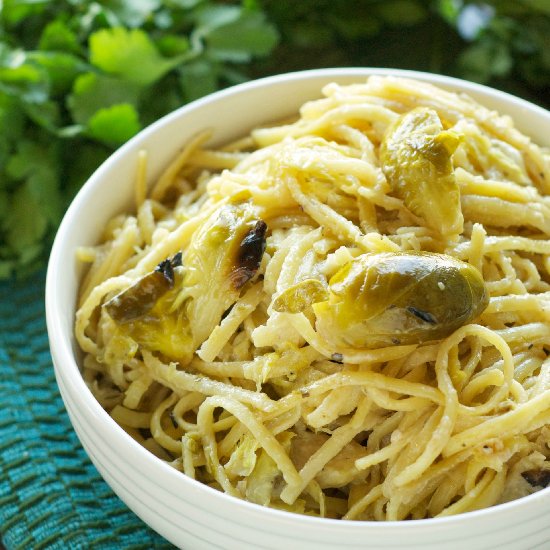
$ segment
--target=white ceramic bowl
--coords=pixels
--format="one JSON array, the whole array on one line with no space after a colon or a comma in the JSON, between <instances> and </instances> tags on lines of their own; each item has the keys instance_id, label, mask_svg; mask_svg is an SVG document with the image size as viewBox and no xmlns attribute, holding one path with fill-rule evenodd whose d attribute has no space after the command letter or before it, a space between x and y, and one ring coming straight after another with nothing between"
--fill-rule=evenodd
<instances>
[{"instance_id":1,"label":"white ceramic bowl","mask_svg":"<svg viewBox=\"0 0 550 550\"><path fill-rule=\"evenodd\" d=\"M144 130L111 156L90 178L69 208L59 229L50 258L46 286L47 325L58 384L73 426L90 458L104 478L125 503L149 525L177 546L186 548L261 549L395 549L400 548L460 550L550 548L550 488L514 502L450 518L388 523L339 521L302 516L265 508L230 497L188 478L157 459L126 434L99 405L84 383L79 371L79 353L73 335L75 304L81 271L74 257L77 246L95 244L105 222L132 203L137 151L144 148L149 151L149 176L152 181L189 137L207 127L215 127L214 142L220 143L245 134L255 126L277 120L294 113L305 101L319 97L322 86L332 81L346 84L363 80L370 74L401 75L434 83L448 89L466 92L487 106L513 116L519 128L540 143L550 147L550 112L527 102L486 87L442 76L406 71L353 68L318 70L287 74L250 82L214 94L181 108Z\"/></svg>"}]
</instances>

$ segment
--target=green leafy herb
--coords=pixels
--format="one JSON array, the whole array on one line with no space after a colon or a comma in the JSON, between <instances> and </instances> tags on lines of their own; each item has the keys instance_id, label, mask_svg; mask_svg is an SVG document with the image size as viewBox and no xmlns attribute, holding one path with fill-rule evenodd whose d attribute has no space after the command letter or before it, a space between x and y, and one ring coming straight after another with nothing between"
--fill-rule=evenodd
<instances>
[{"instance_id":1,"label":"green leafy herb","mask_svg":"<svg viewBox=\"0 0 550 550\"><path fill-rule=\"evenodd\" d=\"M55 230L70 199L95 168L115 149L138 132L141 128L188 101L245 77L235 66L269 54L277 44L278 33L259 5L249 1L224 3L204 0L107 0L103 1L5 0L0 6L0 278L24 274L43 265Z\"/></svg>"},{"instance_id":2,"label":"green leafy herb","mask_svg":"<svg viewBox=\"0 0 550 550\"><path fill-rule=\"evenodd\" d=\"M110 29L102 29L92 34L89 41L90 55L90 60L92 64L106 73L114 75L127 81L143 86L150 85L179 64L183 60L182 56L171 59L164 58L146 33L140 29L128 30L122 27L117 27Z\"/></svg>"},{"instance_id":3,"label":"green leafy herb","mask_svg":"<svg viewBox=\"0 0 550 550\"><path fill-rule=\"evenodd\" d=\"M123 103L99 110L92 116L88 123L88 130L90 136L108 145L117 146L125 142L141 129L137 112L133 105L127 103Z\"/></svg>"},{"instance_id":4,"label":"green leafy herb","mask_svg":"<svg viewBox=\"0 0 550 550\"><path fill-rule=\"evenodd\" d=\"M327 66L389 66L445 73L494 85L549 107L550 69L550 6L548 0L366 0L350 5L349 0L64 0L5 0L0 3L0 279L26 273L43 265L53 236L65 208L79 187L108 155L141 128L183 104L222 87L254 77L288 71Z\"/></svg>"}]
</instances>

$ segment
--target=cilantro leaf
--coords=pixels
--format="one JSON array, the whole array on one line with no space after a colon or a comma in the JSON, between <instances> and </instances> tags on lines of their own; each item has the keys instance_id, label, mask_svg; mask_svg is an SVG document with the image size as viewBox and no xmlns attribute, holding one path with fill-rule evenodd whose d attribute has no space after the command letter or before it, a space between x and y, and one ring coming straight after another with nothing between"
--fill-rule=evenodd
<instances>
[{"instance_id":1,"label":"cilantro leaf","mask_svg":"<svg viewBox=\"0 0 550 550\"><path fill-rule=\"evenodd\" d=\"M1 12L2 18L8 25L16 25L25 19L42 12L46 9L48 1L41 0L36 1L22 0L4 0Z\"/></svg>"},{"instance_id":2,"label":"cilantro leaf","mask_svg":"<svg viewBox=\"0 0 550 550\"><path fill-rule=\"evenodd\" d=\"M220 60L242 63L249 61L254 57L261 57L267 55L277 43L279 36L275 27L265 19L263 12L242 10L233 6L219 6L206 10L199 19L203 24L197 31L204 39L209 49L210 55Z\"/></svg>"},{"instance_id":3,"label":"cilantro leaf","mask_svg":"<svg viewBox=\"0 0 550 550\"><path fill-rule=\"evenodd\" d=\"M213 4L207 4L203 6L196 12L195 17L198 31L206 34L216 29L236 22L241 15L241 8L237 6Z\"/></svg>"},{"instance_id":4,"label":"cilantro leaf","mask_svg":"<svg viewBox=\"0 0 550 550\"><path fill-rule=\"evenodd\" d=\"M168 33L161 37L155 42L160 51L163 55L174 56L186 53L190 50L190 44L187 37Z\"/></svg>"},{"instance_id":5,"label":"cilantro leaf","mask_svg":"<svg viewBox=\"0 0 550 550\"><path fill-rule=\"evenodd\" d=\"M28 62L43 69L46 72L49 83L50 95L61 95L67 93L70 89L75 78L80 74L87 70L86 64L73 54L61 52L32 51L28 53L26 57Z\"/></svg>"},{"instance_id":6,"label":"cilantro leaf","mask_svg":"<svg viewBox=\"0 0 550 550\"><path fill-rule=\"evenodd\" d=\"M91 137L108 145L114 146L118 146L125 142L138 132L141 128L139 121L138 114L134 106L127 103L125 103L98 110L88 121L88 132Z\"/></svg>"},{"instance_id":7,"label":"cilantro leaf","mask_svg":"<svg viewBox=\"0 0 550 550\"><path fill-rule=\"evenodd\" d=\"M152 13L161 6L161 0L133 0L130 2L126 0L107 0L102 4L108 9L118 18L118 25L134 28L141 26L151 17Z\"/></svg>"},{"instance_id":8,"label":"cilantro leaf","mask_svg":"<svg viewBox=\"0 0 550 550\"><path fill-rule=\"evenodd\" d=\"M27 181L20 185L11 196L9 203L9 209L7 214L2 221L2 229L4 230L6 242L9 247L19 255L23 255L26 248L35 245L45 236L48 225L48 220L40 202L35 198Z\"/></svg>"},{"instance_id":9,"label":"cilantro leaf","mask_svg":"<svg viewBox=\"0 0 550 550\"><path fill-rule=\"evenodd\" d=\"M143 86L152 84L177 65L184 59L180 56L170 59L162 57L155 45L143 30L129 30L119 27L111 29L104 29L97 31L91 35L89 43L90 51L90 60L93 65L109 74L118 76L128 81Z\"/></svg>"},{"instance_id":10,"label":"cilantro leaf","mask_svg":"<svg viewBox=\"0 0 550 550\"><path fill-rule=\"evenodd\" d=\"M204 60L198 60L192 63L186 65L180 69L180 81L183 92L187 101L192 101L216 90L218 86L218 79L216 71L212 64Z\"/></svg>"},{"instance_id":11,"label":"cilantro leaf","mask_svg":"<svg viewBox=\"0 0 550 550\"><path fill-rule=\"evenodd\" d=\"M510 53L508 49L499 45L484 42L473 44L461 53L457 61L457 65L461 73L469 79L482 83L487 82L494 76L504 76L508 74L512 67L513 63Z\"/></svg>"},{"instance_id":12,"label":"cilantro leaf","mask_svg":"<svg viewBox=\"0 0 550 550\"><path fill-rule=\"evenodd\" d=\"M107 108L122 103L137 104L138 98L139 88L135 83L113 77L101 75L94 73L86 73L75 80L72 93L68 98L68 105L74 121L79 124L87 124L88 121L98 110Z\"/></svg>"},{"instance_id":13,"label":"cilantro leaf","mask_svg":"<svg viewBox=\"0 0 550 550\"><path fill-rule=\"evenodd\" d=\"M63 207L60 193L57 183L57 160L54 148L26 141L19 144L17 151L10 159L6 171L8 175L17 180L23 180L27 193L36 203L41 205L42 214L44 219L52 224L56 224L60 221Z\"/></svg>"},{"instance_id":14,"label":"cilantro leaf","mask_svg":"<svg viewBox=\"0 0 550 550\"><path fill-rule=\"evenodd\" d=\"M54 51L70 53L77 55L81 53L82 49L79 43L77 35L62 21L57 19L48 23L43 30L39 40L38 49L45 51Z\"/></svg>"},{"instance_id":15,"label":"cilantro leaf","mask_svg":"<svg viewBox=\"0 0 550 550\"><path fill-rule=\"evenodd\" d=\"M23 51L19 50L10 51L4 50L3 54L0 58L0 91L21 99L26 102L39 103L46 101L49 94L49 81L44 70L40 67L27 62L27 57Z\"/></svg>"},{"instance_id":16,"label":"cilantro leaf","mask_svg":"<svg viewBox=\"0 0 550 550\"><path fill-rule=\"evenodd\" d=\"M22 103L22 111L27 115L29 119L37 125L45 129L52 134L57 134L59 130L58 127L61 121L61 116L59 106L55 101L46 101L41 103Z\"/></svg>"}]
</instances>

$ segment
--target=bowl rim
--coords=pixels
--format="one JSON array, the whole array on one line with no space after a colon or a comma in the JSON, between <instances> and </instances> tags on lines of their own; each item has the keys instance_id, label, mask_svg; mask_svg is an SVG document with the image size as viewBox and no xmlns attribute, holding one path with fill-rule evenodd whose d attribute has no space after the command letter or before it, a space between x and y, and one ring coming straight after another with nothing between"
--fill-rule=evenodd
<instances>
[{"instance_id":1,"label":"bowl rim","mask_svg":"<svg viewBox=\"0 0 550 550\"><path fill-rule=\"evenodd\" d=\"M46 274L45 297L46 319L49 341L57 382L67 409L67 405L61 388L78 395L81 407L79 412L101 423L106 431L105 437L113 439L130 450L135 458L136 463L162 477L166 485L186 485L203 494L213 505L217 501L224 501L235 510L241 509L264 519L271 517L282 521L340 530L379 530L396 529L403 532L431 527L442 527L452 525L476 518L485 519L544 501L550 504L550 487L515 500L482 509L445 517L400 521L345 520L316 517L265 507L233 497L186 476L160 460L138 443L119 426L100 405L86 385L71 347L72 334L66 334L63 328L62 319L57 308L58 297L63 291L57 284L58 274L64 264L64 242L71 228L78 220L78 213L103 177L122 158L140 142L151 136L172 121L185 117L190 112L207 107L210 103L222 101L228 97L248 92L257 88L300 80L331 78L335 79L351 77L364 78L373 75L405 77L423 81L462 93L472 93L506 102L541 116L550 122L550 112L539 106L505 92L480 84L452 77L420 71L385 68L350 67L305 70L274 75L239 84L216 92L187 104L164 116L142 130L107 158L86 181L69 206L58 229L51 251ZM74 318L69 326L74 327Z\"/></svg>"}]
</instances>

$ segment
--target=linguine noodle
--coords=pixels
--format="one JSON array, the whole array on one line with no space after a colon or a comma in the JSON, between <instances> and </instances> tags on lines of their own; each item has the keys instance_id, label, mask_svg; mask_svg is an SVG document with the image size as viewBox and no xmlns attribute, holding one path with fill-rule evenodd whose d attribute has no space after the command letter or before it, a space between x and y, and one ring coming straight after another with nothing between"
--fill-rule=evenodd
<instances>
[{"instance_id":1,"label":"linguine noodle","mask_svg":"<svg viewBox=\"0 0 550 550\"><path fill-rule=\"evenodd\" d=\"M102 406L137 442L184 474L231 495L262 505L310 515L357 520L404 520L458 514L519 498L547 486L550 480L550 155L517 130L510 120L465 97L414 80L372 76L364 84L325 86L323 98L304 104L295 122L254 130L250 136L216 151L205 148L208 131L191 140L148 192L145 184L146 152L139 154L135 213L117 216L109 223L99 246L79 250L80 259L91 264L82 284L75 331L84 356L83 377ZM446 256L478 274L487 297L478 301L465 322L443 326L431 313L407 307L426 331L409 339L407 332L374 339L380 317L351 326L345 308L340 319L331 309L350 267L419 251ZM442 127L434 133L429 122L422 143L439 144L429 169L443 175L433 185L450 185L442 200L417 189L392 187L392 177L406 177L419 167L392 161L391 154L410 138L398 125L416 114L432 117ZM461 306L461 295L446 295L441 311ZM391 283L384 292L388 312L395 307ZM446 280L436 283L444 293Z\"/></svg>"}]
</instances>

